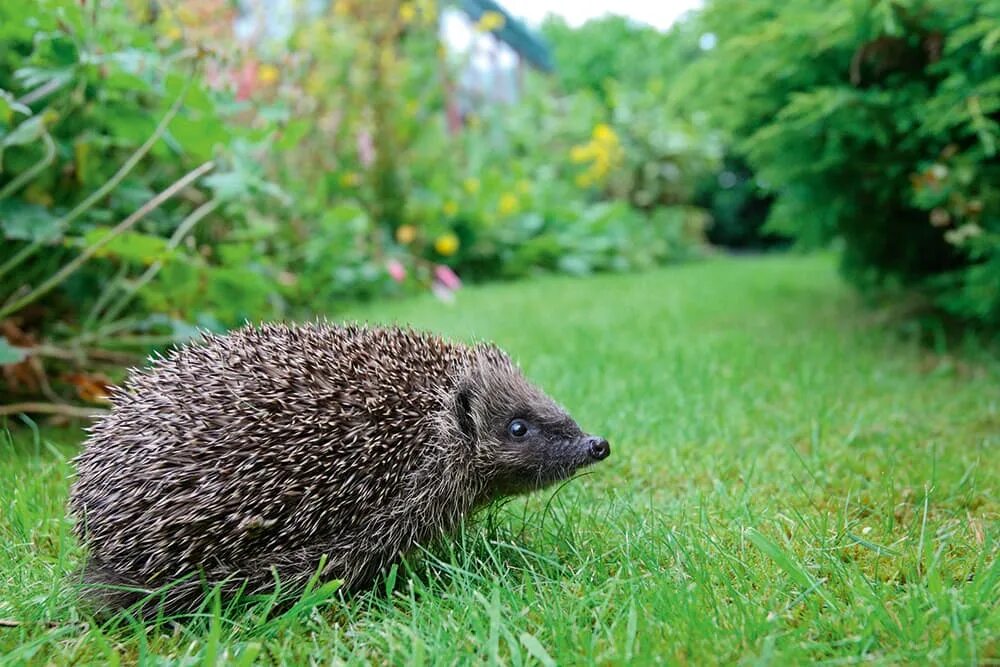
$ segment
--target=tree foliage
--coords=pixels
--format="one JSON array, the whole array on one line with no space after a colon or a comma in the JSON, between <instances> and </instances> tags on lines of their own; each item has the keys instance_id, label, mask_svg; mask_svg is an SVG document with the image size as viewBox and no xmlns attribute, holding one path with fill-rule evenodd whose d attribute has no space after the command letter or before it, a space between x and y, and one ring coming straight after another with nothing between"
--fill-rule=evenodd
<instances>
[{"instance_id":1,"label":"tree foliage","mask_svg":"<svg viewBox=\"0 0 1000 667\"><path fill-rule=\"evenodd\" d=\"M549 17L541 27L546 39L553 49L556 63L556 76L563 88L570 91L589 90L610 106L613 89L643 89L653 82L667 83L699 55L698 34L694 22L679 22L668 31L663 32L620 16L609 15L603 18L591 20L576 28L569 26L562 18Z\"/></svg>"},{"instance_id":2,"label":"tree foliage","mask_svg":"<svg viewBox=\"0 0 1000 667\"><path fill-rule=\"evenodd\" d=\"M810 244L843 238L845 273L855 282L866 287L896 283L920 288L942 307L964 318L1000 323L1000 162L996 153L1000 136L1000 4L995 0L861 0L832 3L809 0L744 3L737 0L711 0L699 20L717 39L718 47L690 67L673 94L674 105L705 110L728 136L776 198L768 226Z\"/></svg>"}]
</instances>

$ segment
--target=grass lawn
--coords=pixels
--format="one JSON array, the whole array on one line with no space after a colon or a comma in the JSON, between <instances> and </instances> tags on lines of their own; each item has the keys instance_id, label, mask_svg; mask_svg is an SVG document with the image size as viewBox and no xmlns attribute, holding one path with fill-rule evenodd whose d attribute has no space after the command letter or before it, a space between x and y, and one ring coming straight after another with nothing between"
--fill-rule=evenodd
<instances>
[{"instance_id":1,"label":"grass lawn","mask_svg":"<svg viewBox=\"0 0 1000 667\"><path fill-rule=\"evenodd\" d=\"M426 299L386 304L354 313L361 318L404 321L453 336L492 338L519 359L528 374L566 406L586 430L604 435L612 442L612 457L565 486L486 512L454 539L413 561L413 572L400 571L392 596L369 595L342 602L320 590L283 615L265 619L259 607L180 626L102 628L86 621L65 578L81 557L63 510L80 430L15 428L0 443L0 618L23 622L0 630L0 651L9 661L66 664L163 659L191 664L233 662L452 664L479 661L511 664L798 663L809 661L905 663L996 664L1000 659L1000 363L984 354L938 356L889 332L842 286L829 257L716 260L646 274L585 279L554 278L465 290L454 308Z\"/></svg>"}]
</instances>

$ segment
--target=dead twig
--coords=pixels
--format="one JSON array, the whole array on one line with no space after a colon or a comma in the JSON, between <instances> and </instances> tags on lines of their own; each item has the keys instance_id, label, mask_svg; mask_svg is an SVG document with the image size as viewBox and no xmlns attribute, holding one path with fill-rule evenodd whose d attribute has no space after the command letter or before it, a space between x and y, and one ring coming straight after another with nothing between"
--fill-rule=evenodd
<instances>
[{"instance_id":1,"label":"dead twig","mask_svg":"<svg viewBox=\"0 0 1000 667\"><path fill-rule=\"evenodd\" d=\"M72 623L66 624L53 621L45 621L40 623L43 627L54 628L68 626L78 626L85 629L90 626L86 623ZM29 625L29 623L12 619L0 619L0 628L15 628Z\"/></svg>"},{"instance_id":2,"label":"dead twig","mask_svg":"<svg viewBox=\"0 0 1000 667\"><path fill-rule=\"evenodd\" d=\"M52 414L69 417L82 418L94 418L108 414L108 410L96 407L71 405L39 402L23 402L0 406L0 416L7 416L25 413L46 414Z\"/></svg>"},{"instance_id":3,"label":"dead twig","mask_svg":"<svg viewBox=\"0 0 1000 667\"><path fill-rule=\"evenodd\" d=\"M23 348L27 355L52 358L83 363L88 360L103 361L119 364L133 364L142 359L142 355L98 349L67 349L49 345L38 345L38 346Z\"/></svg>"},{"instance_id":4,"label":"dead twig","mask_svg":"<svg viewBox=\"0 0 1000 667\"><path fill-rule=\"evenodd\" d=\"M189 172L152 198L95 242L88 246L77 256L26 295L13 302L0 307L0 318L5 317L31 303L55 288L85 263L102 247L127 230L146 215L203 175L215 167L213 161L208 161Z\"/></svg>"}]
</instances>

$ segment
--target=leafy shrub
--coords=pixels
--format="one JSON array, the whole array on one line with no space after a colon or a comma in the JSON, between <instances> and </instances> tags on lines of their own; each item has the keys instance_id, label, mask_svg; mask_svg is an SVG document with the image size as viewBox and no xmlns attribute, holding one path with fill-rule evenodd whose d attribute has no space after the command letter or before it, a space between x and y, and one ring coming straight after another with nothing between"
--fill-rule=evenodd
<instances>
[{"instance_id":1,"label":"leafy shrub","mask_svg":"<svg viewBox=\"0 0 1000 667\"><path fill-rule=\"evenodd\" d=\"M542 27L554 50L558 67L556 76L563 87L575 95L589 95L606 108L603 117L619 138L624 158L608 182L607 195L629 201L634 207L649 211L664 206L682 206L706 225L709 240L723 245L767 245L758 232L770 200L748 189L756 181L746 174L738 185L727 182L735 175L732 165L723 165L720 158L728 151L720 133L707 123L697 104L670 105L670 93L681 73L703 54L699 41L702 33L697 14L689 16L664 32L614 16L591 20L574 29L558 18L549 19Z\"/></svg>"},{"instance_id":2,"label":"leafy shrub","mask_svg":"<svg viewBox=\"0 0 1000 667\"><path fill-rule=\"evenodd\" d=\"M693 205L697 183L707 175L717 171L722 151L722 147L713 132L701 122L669 115L665 107L667 84L658 78L639 89L613 87L612 125L621 134L625 157L623 168L618 171L612 183L612 192L640 209L649 210L664 206Z\"/></svg>"},{"instance_id":3,"label":"leafy shrub","mask_svg":"<svg viewBox=\"0 0 1000 667\"><path fill-rule=\"evenodd\" d=\"M262 178L258 158L267 145L262 133L234 121L238 110L229 94L215 92L201 75L207 63L204 54L136 19L121 3L104 3L99 10L73 0L11 0L0 5L0 239L0 351L9 393L43 393L53 400L71 390L86 400L100 399L107 373L114 374L126 358L121 351L139 352L192 335L192 323L217 328L280 312L283 307L274 278L278 269L266 256L254 255L252 246L262 231L250 212L258 201L283 194Z\"/></svg>"},{"instance_id":4,"label":"leafy shrub","mask_svg":"<svg viewBox=\"0 0 1000 667\"><path fill-rule=\"evenodd\" d=\"M3 146L0 181L0 232L5 240L0 255L6 315L23 295L17 291L36 289L78 257L91 257L53 286L55 291L44 302L48 317L78 318L81 331L108 324L131 297L136 283L154 265L164 269L147 273L139 298L172 305L167 311L181 319L195 319L197 312L183 306L184 276L199 295L198 308L232 311L226 322L267 310L264 288L241 309L233 305L231 292L213 299L196 286L231 281L245 286L263 280L259 269L238 262L222 270L214 258L235 251L228 243L251 229L241 204L268 188L254 173L252 136L230 121L222 102L196 74L202 66L196 57L150 31L133 28L133 17L114 4L94 15L72 0L12 1L0 8L0 142ZM120 233L112 229L199 165L215 173L182 189Z\"/></svg>"},{"instance_id":5,"label":"leafy shrub","mask_svg":"<svg viewBox=\"0 0 1000 667\"><path fill-rule=\"evenodd\" d=\"M655 225L625 206L614 224L589 224L603 217L601 199L629 198L613 183L619 167L631 158L632 145L620 151L618 134L604 123L609 113L592 94L553 94L551 80L529 71L517 103L483 103L471 108L459 131L447 122L445 90L453 84L462 62L447 62L438 55L434 17L419 3L409 12L366 14L362 4L309 18L290 38L288 49L324 53L324 58L304 60L299 68L284 68L275 100L289 119L288 128L303 128L277 158L275 180L294 195L297 219L320 221L328 210L359 209L358 238L338 244L355 254L347 271L326 263L323 270L392 291L392 284L382 284L386 265L402 284L433 282L440 266L448 266L466 279L513 278L542 270L584 272L646 266L685 254L701 240L696 223L667 216L685 231L670 237L683 238L688 247L681 253L670 243L644 243L650 232L675 223ZM318 282L305 275L312 263L295 261L297 278L308 284ZM595 149L592 158L574 161L572 156L588 145ZM378 154L392 154L392 163L379 163ZM309 223L301 225L311 240L316 236ZM315 147L333 145L337 150L318 153ZM400 40L384 40L385 33L400 33ZM315 122L329 112L336 122ZM665 198L648 206L678 203Z\"/></svg>"},{"instance_id":6,"label":"leafy shrub","mask_svg":"<svg viewBox=\"0 0 1000 667\"><path fill-rule=\"evenodd\" d=\"M162 5L136 2L93 4L73 0L11 0L0 5L0 331L0 356L11 393L43 393L60 402L74 386L83 400L99 399L106 379L128 355L190 337L195 327L224 328L244 321L332 308L347 299L374 298L430 287L446 299L461 280L524 276L539 271L589 272L643 267L692 255L701 238L702 215L661 187L640 212L637 186L615 180L647 137L623 134L607 125L608 111L592 94L553 95L549 79L528 75L522 100L512 105L488 105L473 112L459 132L448 113L446 94L461 63L450 62L439 48L435 2L384 0L297 5L289 36L265 30L250 51L234 37L235 6L226 0L182 0ZM596 151L583 162L573 162L573 147L592 143ZM688 159L671 144L664 159Z\"/></svg>"},{"instance_id":7,"label":"leafy shrub","mask_svg":"<svg viewBox=\"0 0 1000 667\"><path fill-rule=\"evenodd\" d=\"M822 243L838 236L845 241L844 270L854 282L867 288L894 282L924 290L938 305L962 317L995 324L1000 322L1000 196L997 151L1000 114L1000 2L988 1L877 0L860 3L828 3L806 0L743 3L735 0L711 0L700 20L718 39L718 47L693 65L676 91L677 100L709 111L716 123L739 139L738 149L776 197L768 228L792 235L804 243Z\"/></svg>"},{"instance_id":8,"label":"leafy shrub","mask_svg":"<svg viewBox=\"0 0 1000 667\"><path fill-rule=\"evenodd\" d=\"M580 27L571 27L561 18L549 17L542 26L543 34L553 50L556 67L555 75L565 91L588 91L609 108L614 106L615 90L643 90L652 82L659 82L661 94L672 78L699 55L698 32L694 21L679 21L667 31L663 32L620 16L608 15L602 18L589 20Z\"/></svg>"},{"instance_id":9,"label":"leafy shrub","mask_svg":"<svg viewBox=\"0 0 1000 667\"><path fill-rule=\"evenodd\" d=\"M442 134L433 141L446 149L432 164L412 169L418 175L407 210L406 245L415 254L450 265L466 278L519 277L542 270L577 273L645 267L690 255L702 236L693 216L676 215L658 223L613 193L613 183L624 156L616 133L600 120L601 113L588 97L568 96L556 99L539 94L514 107L483 109L472 125L453 137ZM451 234L457 242L453 247L438 247Z\"/></svg>"}]
</instances>

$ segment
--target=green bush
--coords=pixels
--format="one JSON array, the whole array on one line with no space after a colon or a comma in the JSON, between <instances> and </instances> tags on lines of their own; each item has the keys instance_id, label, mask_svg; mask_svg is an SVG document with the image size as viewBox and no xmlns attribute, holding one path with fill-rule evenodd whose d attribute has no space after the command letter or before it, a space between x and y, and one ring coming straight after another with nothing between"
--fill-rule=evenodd
<instances>
[{"instance_id":1,"label":"green bush","mask_svg":"<svg viewBox=\"0 0 1000 667\"><path fill-rule=\"evenodd\" d=\"M527 71L516 103L464 100L470 107L460 130L447 126L446 90L455 83L463 63L439 52L433 3L374 2L336 4L331 11L304 10L288 38L268 46L282 63L271 86L259 91L267 103L257 112L284 125L266 166L269 177L291 196L291 207L258 212L265 218L290 217L292 224L275 226L272 254L284 259L292 285L285 293L294 305L307 308L318 299L370 298L436 284L441 265L449 267L466 280L521 277L540 271L584 272L642 267L689 255L700 243L700 211L676 211L654 223L628 207L605 207L606 200L632 200L612 169L640 159L641 145L608 129L610 111L590 92L557 93L550 77ZM691 143L667 156L676 162L701 155ZM688 203L683 197L662 197L659 192L647 208ZM573 150L585 146L597 152L579 161L572 160ZM621 212L612 224L596 224L609 210ZM666 236L651 241L649 234L657 229ZM654 125L647 108L645 126Z\"/></svg>"},{"instance_id":2,"label":"green bush","mask_svg":"<svg viewBox=\"0 0 1000 667\"><path fill-rule=\"evenodd\" d=\"M699 104L698 91L691 91L685 104L671 104L670 94L686 69L703 56L701 18L696 12L662 32L615 15L592 20L575 29L556 17L548 20L543 27L547 39L553 46L558 67L555 75L561 86L574 94L590 94L607 109L608 122L621 137L626 159L611 180L610 195L630 201L636 208L648 210L661 206L699 207L709 242L724 246L761 248L785 245L784 237L762 230L772 199L762 188L743 160L732 154L731 140L708 121Z\"/></svg>"},{"instance_id":3,"label":"green bush","mask_svg":"<svg viewBox=\"0 0 1000 667\"><path fill-rule=\"evenodd\" d=\"M259 156L267 153L269 128L245 126L238 118L243 110L229 92L216 90L206 82L207 52L192 48L120 3L85 4L70 0L10 0L0 4L0 335L0 358L6 381L0 397L5 404L19 396L43 395L58 405L75 393L78 400L104 400L106 385L126 363L137 363L145 351L193 336L195 325L217 329L284 312L280 264L259 249L271 230L254 214L270 200L287 201L283 193L263 177Z\"/></svg>"},{"instance_id":4,"label":"green bush","mask_svg":"<svg viewBox=\"0 0 1000 667\"><path fill-rule=\"evenodd\" d=\"M650 99L615 92L641 111L612 128L612 112L590 92L554 94L551 79L530 72L519 102L484 104L458 132L446 122L446 93L462 63L449 61L438 47L436 3L381 0L299 5L290 35L260 40L248 51L233 36L235 9L227 0L181 0L161 6L140 0L96 5L71 0L9 0L0 11L0 364L18 363L14 393L44 392L61 401L72 388L48 385L52 365L91 372L106 360L112 375L124 349L133 354L186 338L198 326L224 329L244 321L328 310L347 300L382 297L430 287L446 299L463 278L477 280L526 276L539 271L586 272L640 268L693 255L700 242L704 214L686 205L690 184L678 165L708 160L685 126L658 135ZM634 183L622 174L644 173L645 156L655 149L658 166L673 165L670 177ZM35 363L49 353L57 355L48 372Z\"/></svg>"},{"instance_id":5,"label":"green bush","mask_svg":"<svg viewBox=\"0 0 1000 667\"><path fill-rule=\"evenodd\" d=\"M604 122L609 114L590 93L552 95L545 80L532 80L518 105L483 107L470 125L455 137L436 136L432 143L445 147L444 154L425 153L429 160L412 171L422 176L416 188L410 223L429 232L430 239L453 230L461 244L453 258L440 258L468 278L517 277L542 270L577 273L642 268L692 255L701 244L701 212L690 209L684 196L670 197L667 186L653 192L642 207L631 196L636 189L628 177L647 153L633 136L620 134L614 121ZM675 150L667 156L677 161L690 159L684 148ZM683 184L670 184L680 190Z\"/></svg>"},{"instance_id":6,"label":"green bush","mask_svg":"<svg viewBox=\"0 0 1000 667\"><path fill-rule=\"evenodd\" d=\"M677 105L702 108L737 141L737 148L776 198L767 226L809 245L843 238L845 273L865 288L898 283L924 291L937 305L961 317L993 324L1000 323L1000 174L997 146L1000 135L1000 4L995 0L882 0L842 3L801 0L746 3L735 0L710 0L699 20L704 29L715 34L718 46L692 66L674 92Z\"/></svg>"},{"instance_id":7,"label":"green bush","mask_svg":"<svg viewBox=\"0 0 1000 667\"><path fill-rule=\"evenodd\" d=\"M589 91L610 108L614 106L614 90L643 90L652 82L657 82L662 94L673 77L700 54L696 24L692 21L679 21L667 31L663 32L620 16L608 15L602 18L589 20L580 27L570 27L562 18L550 17L543 23L542 31L553 52L556 65L555 77L566 91Z\"/></svg>"},{"instance_id":8,"label":"green bush","mask_svg":"<svg viewBox=\"0 0 1000 667\"><path fill-rule=\"evenodd\" d=\"M181 321L194 321L209 311L228 324L270 310L265 264L229 261L254 231L245 211L254 198L275 190L261 178L253 154L261 149L256 137L233 121L227 98L211 91L200 76L200 56L145 26L135 26L135 16L114 2L93 13L74 0L12 0L0 6L0 235L4 240L0 254L1 297L4 315L18 314L22 320L65 320L78 336L92 336L130 310L134 297ZM126 221L157 195L200 168L204 174L129 225ZM239 297L224 285L239 285Z\"/></svg>"}]
</instances>

